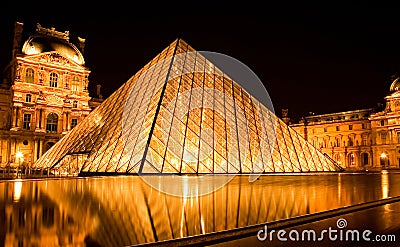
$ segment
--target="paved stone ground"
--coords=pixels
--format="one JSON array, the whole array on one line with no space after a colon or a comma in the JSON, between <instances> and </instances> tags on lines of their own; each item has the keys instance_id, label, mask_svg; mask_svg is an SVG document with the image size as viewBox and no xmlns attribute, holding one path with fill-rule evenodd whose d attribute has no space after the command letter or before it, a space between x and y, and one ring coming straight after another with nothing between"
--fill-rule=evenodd
<instances>
[{"instance_id":1,"label":"paved stone ground","mask_svg":"<svg viewBox=\"0 0 400 247\"><path fill-rule=\"evenodd\" d=\"M256 236L230 241L223 243L212 245L213 247L248 246L268 246L277 247L296 246L303 247L307 246L318 247L328 247L332 246L339 247L351 247L356 246L365 247L369 246L388 247L400 246L400 202L398 202L356 212L334 217L324 220L286 229L286 236L289 240L285 242L277 240L276 232L273 236L273 241L266 240L264 241L259 241ZM338 236L338 240L334 241L330 240L328 234L324 234L323 241L291 241L288 234L292 229L302 234L303 230L314 230L317 234L317 238L320 237L320 233L325 229L339 229L337 226L338 219L345 219L347 223L347 226L343 228L343 241L339 241L339 233ZM349 235L347 242L345 235L346 230L357 230L360 234L360 239L358 242ZM362 241L362 232L367 230L372 232L369 236L371 241ZM381 239L384 237L389 238L394 236L394 241L380 242L374 239L378 234ZM308 239L307 234L304 239Z\"/></svg>"}]
</instances>

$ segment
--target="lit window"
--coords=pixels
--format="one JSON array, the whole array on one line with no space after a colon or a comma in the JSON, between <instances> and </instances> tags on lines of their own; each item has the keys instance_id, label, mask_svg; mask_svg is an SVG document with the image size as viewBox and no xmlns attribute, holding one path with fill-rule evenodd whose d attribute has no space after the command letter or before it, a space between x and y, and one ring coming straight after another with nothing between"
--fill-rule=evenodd
<instances>
[{"instance_id":1,"label":"lit window","mask_svg":"<svg viewBox=\"0 0 400 247\"><path fill-rule=\"evenodd\" d=\"M354 166L355 162L355 155L352 153L350 153L349 156L349 164L352 166Z\"/></svg>"},{"instance_id":2,"label":"lit window","mask_svg":"<svg viewBox=\"0 0 400 247\"><path fill-rule=\"evenodd\" d=\"M71 90L74 91L78 91L79 87L79 77L77 76L73 76L71 86Z\"/></svg>"},{"instance_id":3,"label":"lit window","mask_svg":"<svg viewBox=\"0 0 400 247\"><path fill-rule=\"evenodd\" d=\"M381 132L380 135L382 144L386 144L386 132Z\"/></svg>"},{"instance_id":4,"label":"lit window","mask_svg":"<svg viewBox=\"0 0 400 247\"><path fill-rule=\"evenodd\" d=\"M50 72L50 77L49 81L50 83L49 82L50 87L57 87L58 78L58 74L57 74L53 72L51 74Z\"/></svg>"},{"instance_id":5,"label":"lit window","mask_svg":"<svg viewBox=\"0 0 400 247\"><path fill-rule=\"evenodd\" d=\"M25 77L25 81L28 83L34 83L34 70L31 68L27 68L26 71Z\"/></svg>"},{"instance_id":6,"label":"lit window","mask_svg":"<svg viewBox=\"0 0 400 247\"><path fill-rule=\"evenodd\" d=\"M25 101L27 102L31 102L31 94L26 94Z\"/></svg>"},{"instance_id":7,"label":"lit window","mask_svg":"<svg viewBox=\"0 0 400 247\"><path fill-rule=\"evenodd\" d=\"M23 129L28 130L30 130L31 120L31 114L24 114L23 123Z\"/></svg>"},{"instance_id":8,"label":"lit window","mask_svg":"<svg viewBox=\"0 0 400 247\"><path fill-rule=\"evenodd\" d=\"M74 118L72 119L71 120L71 129L73 129L78 123L78 119Z\"/></svg>"},{"instance_id":9,"label":"lit window","mask_svg":"<svg viewBox=\"0 0 400 247\"><path fill-rule=\"evenodd\" d=\"M58 118L57 114L53 113L50 113L47 117L46 132L49 133L57 133Z\"/></svg>"}]
</instances>

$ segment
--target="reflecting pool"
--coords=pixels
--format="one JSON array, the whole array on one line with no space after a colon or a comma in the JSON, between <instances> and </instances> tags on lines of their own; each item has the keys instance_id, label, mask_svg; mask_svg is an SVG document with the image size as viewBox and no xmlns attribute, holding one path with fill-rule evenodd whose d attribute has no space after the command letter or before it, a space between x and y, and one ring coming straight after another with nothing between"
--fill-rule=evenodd
<instances>
[{"instance_id":1,"label":"reflecting pool","mask_svg":"<svg viewBox=\"0 0 400 247\"><path fill-rule=\"evenodd\" d=\"M288 218L390 197L400 195L400 173L372 173L368 174L283 175L260 176L258 180L249 183L249 176L236 176L226 185L212 193L196 197L193 191L190 197L186 196L185 184L180 185L182 196L176 196L163 193L150 186L138 176L97 177L37 180L22 180L0 181L0 246L85 246L85 242L92 241L104 246L123 246L147 243L220 231Z\"/></svg>"}]
</instances>

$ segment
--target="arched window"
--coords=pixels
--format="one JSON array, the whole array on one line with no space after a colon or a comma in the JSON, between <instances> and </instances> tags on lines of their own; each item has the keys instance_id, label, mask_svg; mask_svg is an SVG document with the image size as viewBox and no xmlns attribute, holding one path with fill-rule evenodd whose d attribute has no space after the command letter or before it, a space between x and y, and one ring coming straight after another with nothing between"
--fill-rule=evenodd
<instances>
[{"instance_id":1,"label":"arched window","mask_svg":"<svg viewBox=\"0 0 400 247\"><path fill-rule=\"evenodd\" d=\"M71 90L74 91L78 91L79 89L79 77L77 76L73 76L71 86Z\"/></svg>"},{"instance_id":2,"label":"arched window","mask_svg":"<svg viewBox=\"0 0 400 247\"><path fill-rule=\"evenodd\" d=\"M334 156L334 160L340 165L342 164L342 155L340 153L336 153Z\"/></svg>"},{"instance_id":3,"label":"arched window","mask_svg":"<svg viewBox=\"0 0 400 247\"><path fill-rule=\"evenodd\" d=\"M57 133L58 115L54 113L49 113L47 117L46 132L49 133Z\"/></svg>"},{"instance_id":4,"label":"arched window","mask_svg":"<svg viewBox=\"0 0 400 247\"><path fill-rule=\"evenodd\" d=\"M348 146L353 146L354 144L354 138L351 136L349 136L348 139Z\"/></svg>"},{"instance_id":5,"label":"arched window","mask_svg":"<svg viewBox=\"0 0 400 247\"><path fill-rule=\"evenodd\" d=\"M381 152L380 159L380 164L382 168L387 168L389 165L390 164L389 160L389 156L384 152L382 154Z\"/></svg>"},{"instance_id":6,"label":"arched window","mask_svg":"<svg viewBox=\"0 0 400 247\"><path fill-rule=\"evenodd\" d=\"M31 68L27 68L26 71L25 77L25 81L28 83L34 83L34 70Z\"/></svg>"},{"instance_id":7,"label":"arched window","mask_svg":"<svg viewBox=\"0 0 400 247\"><path fill-rule=\"evenodd\" d=\"M58 78L58 74L57 74L53 72L50 73L49 83L50 87L57 87Z\"/></svg>"},{"instance_id":8,"label":"arched window","mask_svg":"<svg viewBox=\"0 0 400 247\"><path fill-rule=\"evenodd\" d=\"M348 166L354 166L355 164L355 155L352 153L351 152L348 156Z\"/></svg>"},{"instance_id":9,"label":"arched window","mask_svg":"<svg viewBox=\"0 0 400 247\"><path fill-rule=\"evenodd\" d=\"M340 147L340 138L336 138L336 147Z\"/></svg>"}]
</instances>

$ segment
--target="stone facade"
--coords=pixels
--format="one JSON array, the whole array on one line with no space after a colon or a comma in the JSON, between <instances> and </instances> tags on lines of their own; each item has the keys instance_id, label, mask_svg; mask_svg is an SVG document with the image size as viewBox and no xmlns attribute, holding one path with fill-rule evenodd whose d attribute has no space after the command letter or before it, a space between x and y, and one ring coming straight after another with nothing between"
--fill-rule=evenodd
<instances>
[{"instance_id":1,"label":"stone facade","mask_svg":"<svg viewBox=\"0 0 400 247\"><path fill-rule=\"evenodd\" d=\"M2 83L0 87L0 159L1 167L29 166L35 161L54 144L91 112L93 108L100 104L101 100L94 100L89 96L88 87L90 70L86 67L83 55L84 39L78 38L78 48L69 41L69 31L61 32L57 31L53 28L44 28L37 24L36 31L22 44L22 37L23 23L15 22L14 37L11 61L4 70Z\"/></svg>"},{"instance_id":2,"label":"stone facade","mask_svg":"<svg viewBox=\"0 0 400 247\"><path fill-rule=\"evenodd\" d=\"M328 155L344 168L365 169L400 168L400 78L396 78L392 82L389 95L385 97L386 102L385 107L380 107L327 114L306 116L301 119L299 123L289 124L312 144ZM291 121L287 117L285 121ZM287 115L286 109L283 114Z\"/></svg>"}]
</instances>

